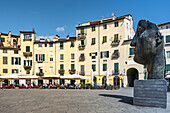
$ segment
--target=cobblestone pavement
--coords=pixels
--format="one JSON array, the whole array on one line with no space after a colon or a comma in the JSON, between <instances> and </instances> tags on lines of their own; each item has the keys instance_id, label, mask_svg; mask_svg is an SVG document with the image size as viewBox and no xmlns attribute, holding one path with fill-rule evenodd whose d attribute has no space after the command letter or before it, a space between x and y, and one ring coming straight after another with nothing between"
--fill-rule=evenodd
<instances>
[{"instance_id":1,"label":"cobblestone pavement","mask_svg":"<svg viewBox=\"0 0 170 113\"><path fill-rule=\"evenodd\" d=\"M168 93L168 105L166 109L161 108L145 107L141 107L132 105L132 100L133 88L122 88L119 90L80 90L68 89L64 90L60 89L10 89L0 90L0 113L170 113L170 93Z\"/></svg>"}]
</instances>

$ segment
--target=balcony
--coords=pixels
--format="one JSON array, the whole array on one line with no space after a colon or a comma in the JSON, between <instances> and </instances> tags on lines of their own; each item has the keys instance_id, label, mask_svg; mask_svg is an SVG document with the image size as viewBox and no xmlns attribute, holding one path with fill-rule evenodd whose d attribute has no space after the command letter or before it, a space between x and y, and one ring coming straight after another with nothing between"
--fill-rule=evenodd
<instances>
[{"instance_id":1,"label":"balcony","mask_svg":"<svg viewBox=\"0 0 170 113\"><path fill-rule=\"evenodd\" d=\"M120 42L120 40L114 40L113 42L112 40L111 46L113 47L114 46L118 46Z\"/></svg>"},{"instance_id":2,"label":"balcony","mask_svg":"<svg viewBox=\"0 0 170 113\"><path fill-rule=\"evenodd\" d=\"M36 73L37 76L44 76L44 73Z\"/></svg>"},{"instance_id":3,"label":"balcony","mask_svg":"<svg viewBox=\"0 0 170 113\"><path fill-rule=\"evenodd\" d=\"M85 45L79 45L79 50L84 50L85 49Z\"/></svg>"},{"instance_id":4,"label":"balcony","mask_svg":"<svg viewBox=\"0 0 170 113\"><path fill-rule=\"evenodd\" d=\"M69 72L71 74L75 74L76 70L75 69L73 70L70 69Z\"/></svg>"},{"instance_id":5,"label":"balcony","mask_svg":"<svg viewBox=\"0 0 170 113\"><path fill-rule=\"evenodd\" d=\"M80 33L79 35L78 33L78 38L81 39L87 38L86 37L87 34L85 33Z\"/></svg>"},{"instance_id":6,"label":"balcony","mask_svg":"<svg viewBox=\"0 0 170 113\"><path fill-rule=\"evenodd\" d=\"M82 71L78 73L83 76L86 74L84 73L86 72Z\"/></svg>"},{"instance_id":7,"label":"balcony","mask_svg":"<svg viewBox=\"0 0 170 113\"><path fill-rule=\"evenodd\" d=\"M114 52L111 57L111 59L114 59L119 58L120 55L119 52Z\"/></svg>"},{"instance_id":8,"label":"balcony","mask_svg":"<svg viewBox=\"0 0 170 113\"><path fill-rule=\"evenodd\" d=\"M25 57L29 57L32 56L32 52L23 52L23 54Z\"/></svg>"},{"instance_id":9,"label":"balcony","mask_svg":"<svg viewBox=\"0 0 170 113\"><path fill-rule=\"evenodd\" d=\"M85 57L81 57L80 55L79 60L80 61L85 61Z\"/></svg>"},{"instance_id":10,"label":"balcony","mask_svg":"<svg viewBox=\"0 0 170 113\"><path fill-rule=\"evenodd\" d=\"M23 39L23 41L32 41L32 39Z\"/></svg>"},{"instance_id":11,"label":"balcony","mask_svg":"<svg viewBox=\"0 0 170 113\"><path fill-rule=\"evenodd\" d=\"M65 70L60 69L59 71L58 69L58 73L61 75L64 75Z\"/></svg>"},{"instance_id":12,"label":"balcony","mask_svg":"<svg viewBox=\"0 0 170 113\"><path fill-rule=\"evenodd\" d=\"M27 70L31 70L31 67L33 66L24 66L24 69Z\"/></svg>"},{"instance_id":13,"label":"balcony","mask_svg":"<svg viewBox=\"0 0 170 113\"><path fill-rule=\"evenodd\" d=\"M119 70L113 70L112 73L112 75L119 75Z\"/></svg>"}]
</instances>

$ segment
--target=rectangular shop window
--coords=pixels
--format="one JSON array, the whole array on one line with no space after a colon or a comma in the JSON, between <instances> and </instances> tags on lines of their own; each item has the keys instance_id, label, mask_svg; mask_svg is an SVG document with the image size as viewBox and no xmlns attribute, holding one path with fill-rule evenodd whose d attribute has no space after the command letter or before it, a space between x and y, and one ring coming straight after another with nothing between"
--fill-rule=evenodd
<instances>
[{"instance_id":1,"label":"rectangular shop window","mask_svg":"<svg viewBox=\"0 0 170 113\"><path fill-rule=\"evenodd\" d=\"M129 55L134 55L134 48L130 48L130 50L128 51L130 51Z\"/></svg>"},{"instance_id":2,"label":"rectangular shop window","mask_svg":"<svg viewBox=\"0 0 170 113\"><path fill-rule=\"evenodd\" d=\"M8 73L8 69L3 69L3 73Z\"/></svg>"},{"instance_id":3,"label":"rectangular shop window","mask_svg":"<svg viewBox=\"0 0 170 113\"><path fill-rule=\"evenodd\" d=\"M14 54L18 54L18 50L14 50Z\"/></svg>"},{"instance_id":4,"label":"rectangular shop window","mask_svg":"<svg viewBox=\"0 0 170 113\"><path fill-rule=\"evenodd\" d=\"M107 64L103 64L103 71L107 71Z\"/></svg>"},{"instance_id":5,"label":"rectangular shop window","mask_svg":"<svg viewBox=\"0 0 170 113\"><path fill-rule=\"evenodd\" d=\"M50 58L50 61L53 61L53 58Z\"/></svg>"},{"instance_id":6,"label":"rectangular shop window","mask_svg":"<svg viewBox=\"0 0 170 113\"><path fill-rule=\"evenodd\" d=\"M30 52L30 46L26 46L26 52ZM41 46L42 48L42 43Z\"/></svg>"},{"instance_id":7,"label":"rectangular shop window","mask_svg":"<svg viewBox=\"0 0 170 113\"><path fill-rule=\"evenodd\" d=\"M3 57L3 64L8 64L8 60L7 57Z\"/></svg>"},{"instance_id":8,"label":"rectangular shop window","mask_svg":"<svg viewBox=\"0 0 170 113\"><path fill-rule=\"evenodd\" d=\"M96 69L96 64L92 64L92 69L95 73Z\"/></svg>"},{"instance_id":9,"label":"rectangular shop window","mask_svg":"<svg viewBox=\"0 0 170 113\"><path fill-rule=\"evenodd\" d=\"M5 49L4 48L3 53L7 53L7 50Z\"/></svg>"}]
</instances>

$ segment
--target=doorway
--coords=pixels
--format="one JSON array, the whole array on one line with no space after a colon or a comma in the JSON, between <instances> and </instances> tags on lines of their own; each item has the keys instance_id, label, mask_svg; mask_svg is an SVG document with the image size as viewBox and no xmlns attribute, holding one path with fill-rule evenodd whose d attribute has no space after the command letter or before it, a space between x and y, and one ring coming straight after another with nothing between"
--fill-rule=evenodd
<instances>
[{"instance_id":1,"label":"doorway","mask_svg":"<svg viewBox=\"0 0 170 113\"><path fill-rule=\"evenodd\" d=\"M138 78L138 74L139 74L137 69L133 68L131 68L127 70L127 74L128 84L129 87L134 87L134 80L138 80L139 76Z\"/></svg>"}]
</instances>

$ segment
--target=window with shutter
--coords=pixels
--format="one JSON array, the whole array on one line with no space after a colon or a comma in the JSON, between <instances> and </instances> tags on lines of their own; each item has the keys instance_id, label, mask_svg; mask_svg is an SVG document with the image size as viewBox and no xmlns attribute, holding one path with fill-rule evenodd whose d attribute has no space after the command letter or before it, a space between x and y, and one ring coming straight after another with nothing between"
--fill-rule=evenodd
<instances>
[{"instance_id":1,"label":"window with shutter","mask_svg":"<svg viewBox=\"0 0 170 113\"><path fill-rule=\"evenodd\" d=\"M74 70L75 69L74 64L71 64L71 70Z\"/></svg>"},{"instance_id":2,"label":"window with shutter","mask_svg":"<svg viewBox=\"0 0 170 113\"><path fill-rule=\"evenodd\" d=\"M74 41L71 41L71 47L74 47Z\"/></svg>"},{"instance_id":3,"label":"window with shutter","mask_svg":"<svg viewBox=\"0 0 170 113\"><path fill-rule=\"evenodd\" d=\"M114 71L115 73L119 73L119 63L114 63Z\"/></svg>"},{"instance_id":4,"label":"window with shutter","mask_svg":"<svg viewBox=\"0 0 170 113\"><path fill-rule=\"evenodd\" d=\"M96 64L92 64L92 70L95 71L96 71Z\"/></svg>"},{"instance_id":5,"label":"window with shutter","mask_svg":"<svg viewBox=\"0 0 170 113\"><path fill-rule=\"evenodd\" d=\"M103 71L106 71L107 69L107 64L103 64Z\"/></svg>"},{"instance_id":6,"label":"window with shutter","mask_svg":"<svg viewBox=\"0 0 170 113\"><path fill-rule=\"evenodd\" d=\"M130 53L128 54L133 55L134 55L134 48L130 48Z\"/></svg>"},{"instance_id":7,"label":"window with shutter","mask_svg":"<svg viewBox=\"0 0 170 113\"><path fill-rule=\"evenodd\" d=\"M30 52L30 46L26 46L26 52Z\"/></svg>"},{"instance_id":8,"label":"window with shutter","mask_svg":"<svg viewBox=\"0 0 170 113\"><path fill-rule=\"evenodd\" d=\"M60 42L60 49L63 49L64 47L63 42Z\"/></svg>"},{"instance_id":9,"label":"window with shutter","mask_svg":"<svg viewBox=\"0 0 170 113\"><path fill-rule=\"evenodd\" d=\"M1 38L1 42L5 42L5 38Z\"/></svg>"},{"instance_id":10,"label":"window with shutter","mask_svg":"<svg viewBox=\"0 0 170 113\"><path fill-rule=\"evenodd\" d=\"M60 64L60 70L64 70L64 64Z\"/></svg>"},{"instance_id":11,"label":"window with shutter","mask_svg":"<svg viewBox=\"0 0 170 113\"><path fill-rule=\"evenodd\" d=\"M8 64L8 60L7 57L3 57L3 64Z\"/></svg>"},{"instance_id":12,"label":"window with shutter","mask_svg":"<svg viewBox=\"0 0 170 113\"><path fill-rule=\"evenodd\" d=\"M166 67L166 71L170 71L170 64L167 64Z\"/></svg>"},{"instance_id":13,"label":"window with shutter","mask_svg":"<svg viewBox=\"0 0 170 113\"><path fill-rule=\"evenodd\" d=\"M53 47L53 43L51 43L50 42L49 47Z\"/></svg>"},{"instance_id":14,"label":"window with shutter","mask_svg":"<svg viewBox=\"0 0 170 113\"><path fill-rule=\"evenodd\" d=\"M166 43L170 43L170 35L169 35L167 36L166 37Z\"/></svg>"}]
</instances>

